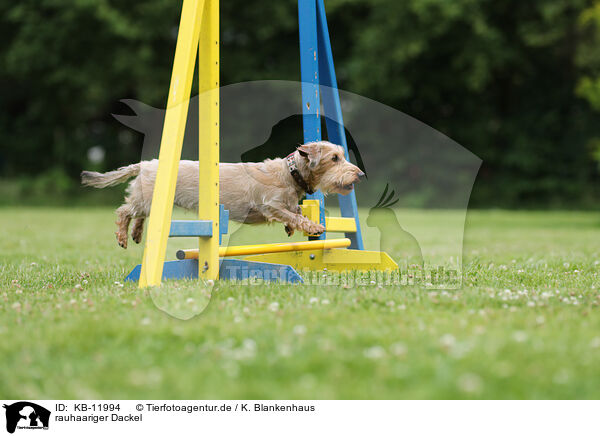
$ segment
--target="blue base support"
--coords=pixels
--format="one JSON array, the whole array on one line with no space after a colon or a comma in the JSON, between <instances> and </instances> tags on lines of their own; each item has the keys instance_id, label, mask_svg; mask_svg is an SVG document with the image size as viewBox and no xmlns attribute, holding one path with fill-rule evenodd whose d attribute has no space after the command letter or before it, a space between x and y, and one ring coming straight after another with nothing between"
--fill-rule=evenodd
<instances>
[{"instance_id":1,"label":"blue base support","mask_svg":"<svg viewBox=\"0 0 600 436\"><path fill-rule=\"evenodd\" d=\"M212 221L208 220L172 220L170 230L169 237L213 237L212 226Z\"/></svg>"},{"instance_id":2,"label":"blue base support","mask_svg":"<svg viewBox=\"0 0 600 436\"><path fill-rule=\"evenodd\" d=\"M288 265L248 261L236 259L221 259L219 273L220 279L238 281L252 279L260 279L271 282L294 283L303 283L302 277L298 274L294 268ZM198 279L198 259L187 259L185 260L168 261L164 263L162 278L163 280L194 279ZM141 270L141 265L137 265L124 280L138 282Z\"/></svg>"},{"instance_id":3,"label":"blue base support","mask_svg":"<svg viewBox=\"0 0 600 436\"><path fill-rule=\"evenodd\" d=\"M209 220L172 220L171 224L169 237L213 237L213 223ZM229 211L225 209L223 204L220 204L219 225L219 243L222 243L222 234L227 234L228 230Z\"/></svg>"}]
</instances>

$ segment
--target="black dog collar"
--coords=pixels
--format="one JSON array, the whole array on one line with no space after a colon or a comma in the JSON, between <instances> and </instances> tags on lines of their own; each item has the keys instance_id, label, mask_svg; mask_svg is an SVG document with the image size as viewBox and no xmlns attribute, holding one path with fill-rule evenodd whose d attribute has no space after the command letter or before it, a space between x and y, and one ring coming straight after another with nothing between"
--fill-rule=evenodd
<instances>
[{"instance_id":1,"label":"black dog collar","mask_svg":"<svg viewBox=\"0 0 600 436\"><path fill-rule=\"evenodd\" d=\"M296 153L294 152L289 154L286 158L287 165L291 175L295 181L302 190L308 194L313 194L315 191L309 187L308 183L304 179L300 173L298 169L294 154Z\"/></svg>"}]
</instances>

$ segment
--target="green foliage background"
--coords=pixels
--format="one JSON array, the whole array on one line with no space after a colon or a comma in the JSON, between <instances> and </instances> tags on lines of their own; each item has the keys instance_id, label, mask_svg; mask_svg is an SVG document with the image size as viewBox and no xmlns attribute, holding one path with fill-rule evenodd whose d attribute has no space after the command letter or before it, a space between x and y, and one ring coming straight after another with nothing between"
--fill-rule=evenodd
<instances>
[{"instance_id":1,"label":"green foliage background","mask_svg":"<svg viewBox=\"0 0 600 436\"><path fill-rule=\"evenodd\" d=\"M598 163L600 159L600 2L588 0L540 0L536 2L475 0L326 0L326 6L340 88L378 100L427 123L477 154L484 160L473 194L471 205L513 207L593 207L598 201ZM56 201L80 192L76 177L83 167L90 168L86 151L95 144L106 149L106 159L99 170L108 169L139 159L142 138L117 123L109 114L123 112L120 98L131 98L164 108L181 5L180 1L152 0L125 2L102 0L1 0L0 5L0 173L0 201ZM299 80L296 2L221 1L222 84L269 79Z\"/></svg>"}]
</instances>

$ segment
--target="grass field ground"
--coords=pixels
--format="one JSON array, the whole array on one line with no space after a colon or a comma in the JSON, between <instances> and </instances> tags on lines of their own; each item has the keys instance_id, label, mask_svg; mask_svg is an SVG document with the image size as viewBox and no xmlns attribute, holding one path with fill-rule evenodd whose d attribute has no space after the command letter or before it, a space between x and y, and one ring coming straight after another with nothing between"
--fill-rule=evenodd
<instances>
[{"instance_id":1,"label":"grass field ground","mask_svg":"<svg viewBox=\"0 0 600 436\"><path fill-rule=\"evenodd\" d=\"M465 231L463 288L440 292L417 287L263 286L218 283L204 312L185 321L158 310L155 303L183 315L201 311L209 291L196 282L173 283L155 291L141 291L131 284L123 284L124 275L141 259L142 247L136 246L124 251L116 246L111 208L90 209L5 208L0 211L0 347L0 396L6 398L400 398L599 398L600 390L600 315L599 311L600 217L596 213L469 211ZM439 253L445 250L445 236L434 231L461 214L449 211L405 211L414 228L430 236L430 244L439 243ZM282 229L257 228L265 237Z\"/></svg>"}]
</instances>

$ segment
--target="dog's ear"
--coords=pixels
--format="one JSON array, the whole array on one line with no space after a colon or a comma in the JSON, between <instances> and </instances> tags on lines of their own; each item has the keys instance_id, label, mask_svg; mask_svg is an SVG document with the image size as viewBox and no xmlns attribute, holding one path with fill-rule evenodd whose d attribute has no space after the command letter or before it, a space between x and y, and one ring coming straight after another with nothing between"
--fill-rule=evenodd
<instances>
[{"instance_id":1,"label":"dog's ear","mask_svg":"<svg viewBox=\"0 0 600 436\"><path fill-rule=\"evenodd\" d=\"M308 144L300 145L297 149L300 155L308 160L309 164L308 165L310 169L314 169L319 163L321 158L321 147L317 144L311 143L313 144Z\"/></svg>"}]
</instances>

